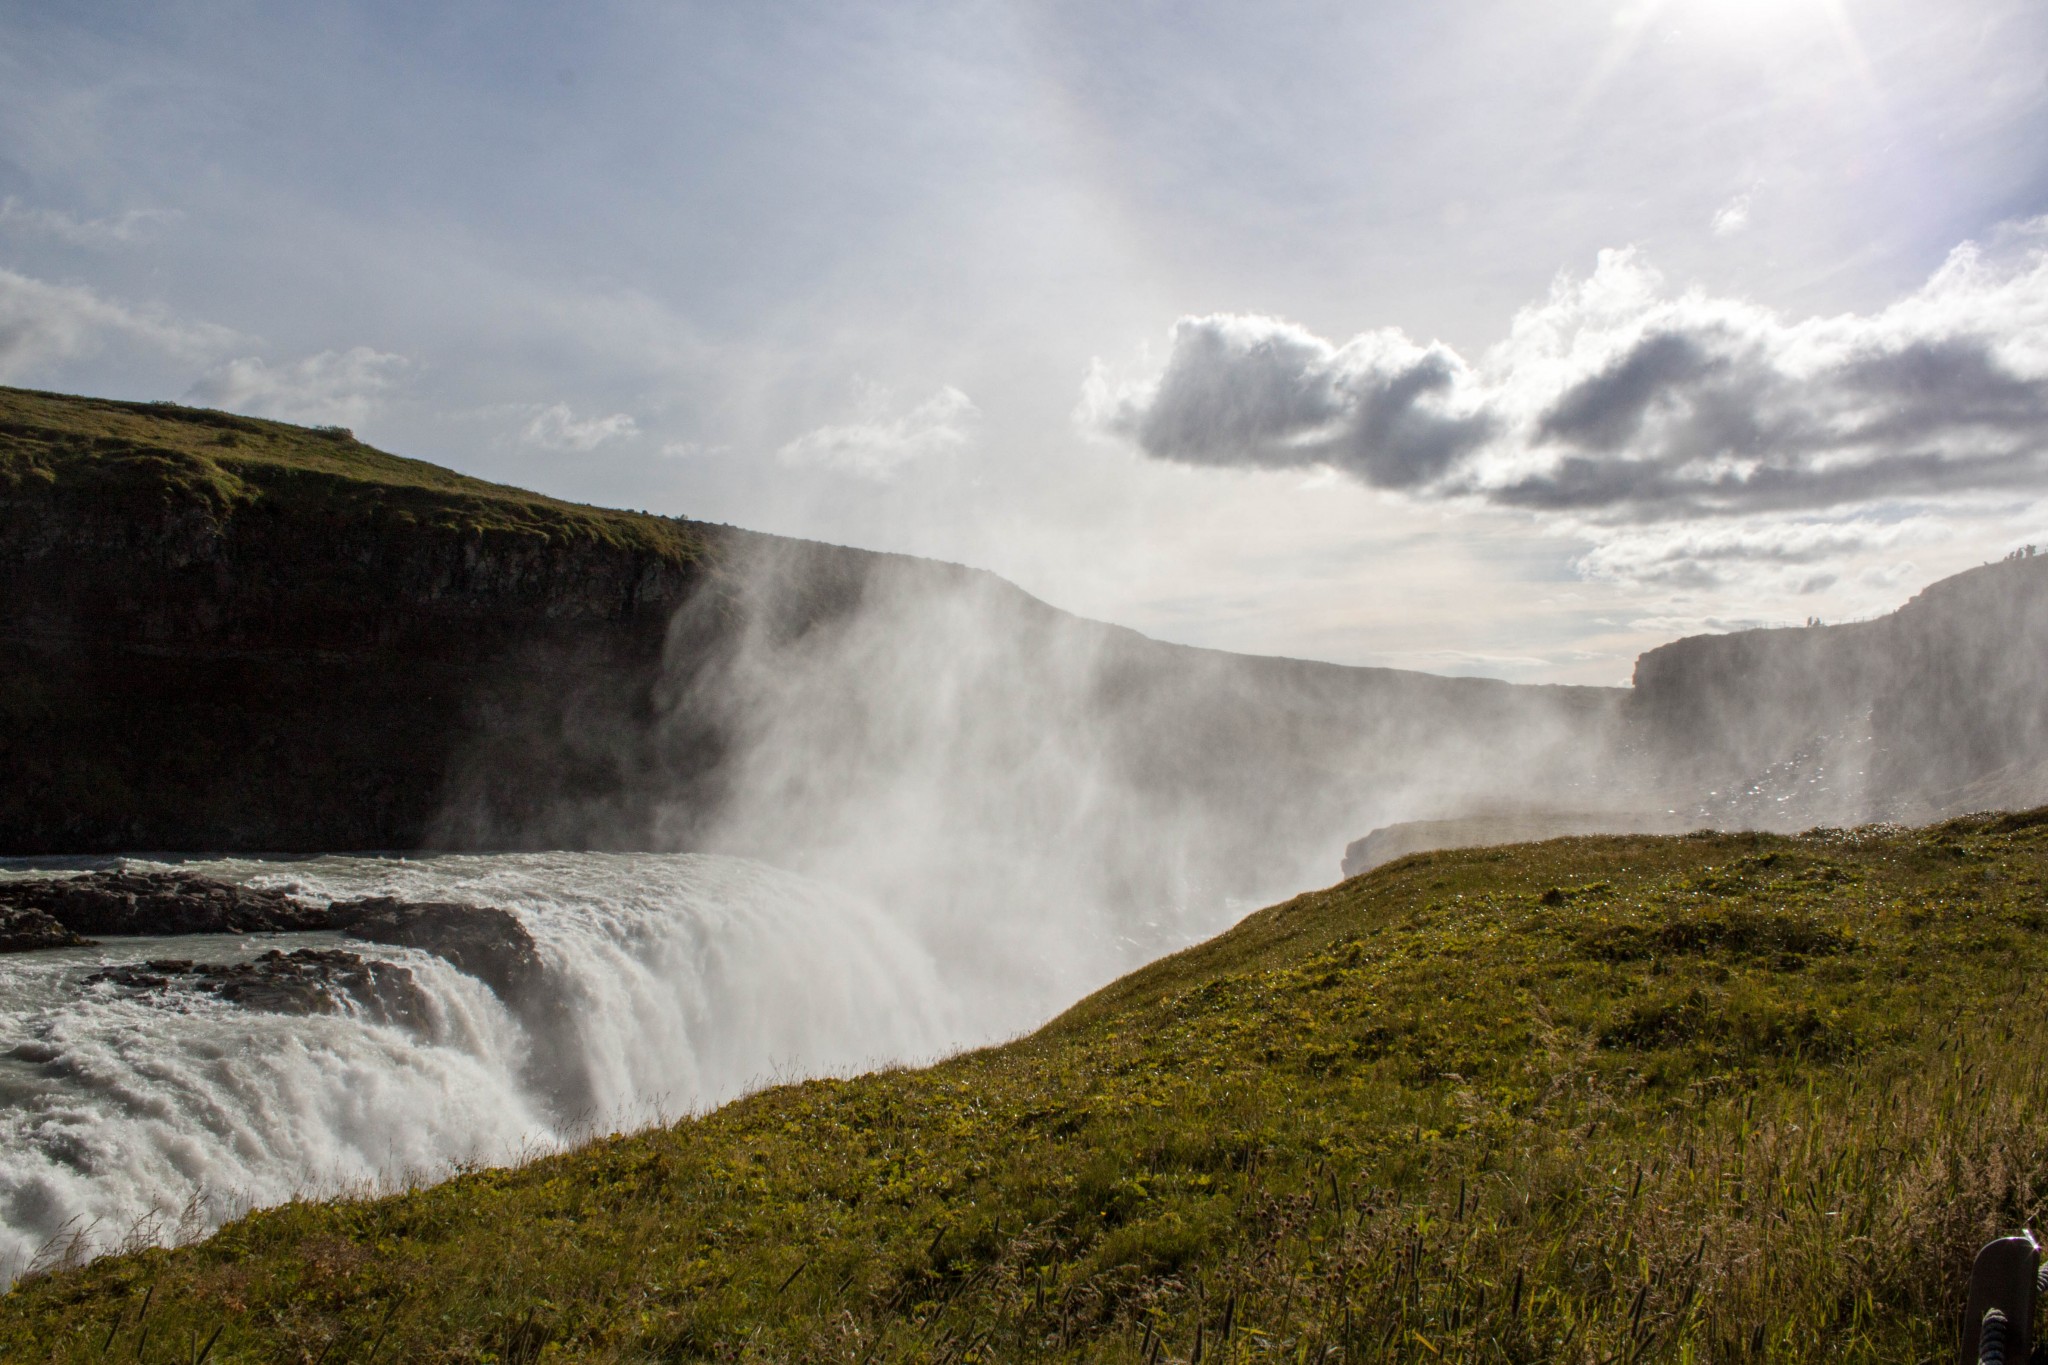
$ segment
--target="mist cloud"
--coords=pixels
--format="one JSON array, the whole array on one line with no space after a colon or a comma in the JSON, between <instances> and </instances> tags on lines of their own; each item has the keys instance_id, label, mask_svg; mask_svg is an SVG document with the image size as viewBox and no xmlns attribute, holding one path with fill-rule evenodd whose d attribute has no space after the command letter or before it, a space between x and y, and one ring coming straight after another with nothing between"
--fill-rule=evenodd
<instances>
[{"instance_id":1,"label":"mist cloud","mask_svg":"<svg viewBox=\"0 0 2048 1365\"><path fill-rule=\"evenodd\" d=\"M1788 321L1772 309L1695 290L1674 295L1636 251L1605 251L1587 279L1561 278L1547 298L1516 315L1507 338L1474 364L1439 342L1424 346L1387 329L1339 345L1281 320L1241 314L1188 318L1175 325L1164 369L1153 382L1114 388L1098 373L1084 403L1091 421L1157 459L1202 466L1334 468L1370 486L1620 522L1649 522L1730 514L1809 512L1908 498L2048 487L2048 220L2024 226L1995 250L1964 243L1922 287L1878 313Z\"/></svg>"},{"instance_id":2,"label":"mist cloud","mask_svg":"<svg viewBox=\"0 0 2048 1365\"><path fill-rule=\"evenodd\" d=\"M1330 879L1347 842L1389 820L1503 798L1581 800L1607 751L1617 696L1189 650L1060 612L991 574L946 564L738 534L726 542L721 573L675 617L656 699L668 772L690 775L665 795L655 778L657 816L643 842L737 854L793 868L857 892L915 931L992 1038L1024 1026L1138 963L1215 932L1252 906ZM492 767L446 815L467 843L488 841L503 771ZM1600 768L1603 800L1620 790L1612 769Z\"/></svg>"}]
</instances>

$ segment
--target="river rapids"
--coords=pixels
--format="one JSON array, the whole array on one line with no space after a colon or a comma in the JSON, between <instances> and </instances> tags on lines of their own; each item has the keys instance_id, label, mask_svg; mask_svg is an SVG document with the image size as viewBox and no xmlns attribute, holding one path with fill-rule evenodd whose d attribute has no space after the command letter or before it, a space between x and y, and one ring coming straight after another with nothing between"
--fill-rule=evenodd
<instances>
[{"instance_id":1,"label":"river rapids","mask_svg":"<svg viewBox=\"0 0 2048 1365\"><path fill-rule=\"evenodd\" d=\"M191 1238L250 1208L300 1197L387 1190L554 1149L583 1137L698 1112L768 1083L928 1059L1033 1022L977 1008L969 978L945 970L914 926L896 922L877 904L792 873L724 855L540 854L181 861L180 869L324 902L376 895L505 907L528 928L561 1005L546 1021L517 1016L482 983L423 951L347 941L348 951L406 965L427 1000L412 1028L375 1022L358 1010L309 1015L266 1013L195 991L130 992L85 981L95 970L169 957L233 963L276 948L344 946L329 933L106 940L98 946L0 956L0 1280L110 1249ZM576 1073L573 1109L536 1077L537 1056ZM0 876L50 875L47 866L0 870ZM129 870L161 866L128 858Z\"/></svg>"}]
</instances>

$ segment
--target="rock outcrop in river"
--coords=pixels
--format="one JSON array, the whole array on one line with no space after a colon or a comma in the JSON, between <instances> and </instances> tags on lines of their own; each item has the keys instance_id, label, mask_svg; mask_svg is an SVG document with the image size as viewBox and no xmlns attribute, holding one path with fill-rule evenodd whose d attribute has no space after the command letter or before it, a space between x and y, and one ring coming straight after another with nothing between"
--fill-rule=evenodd
<instances>
[{"instance_id":1,"label":"rock outcrop in river","mask_svg":"<svg viewBox=\"0 0 2048 1365\"><path fill-rule=\"evenodd\" d=\"M153 959L139 966L107 968L85 977L86 986L102 985L130 992L185 990L205 993L247 1008L287 1014L330 1014L344 1011L352 1001L371 1021L422 1029L427 1018L428 1005L410 970L403 965L367 959L345 950L307 948L290 951L270 950L252 960L233 963L206 963L183 959Z\"/></svg>"},{"instance_id":2,"label":"rock outcrop in river","mask_svg":"<svg viewBox=\"0 0 2048 1365\"><path fill-rule=\"evenodd\" d=\"M113 871L43 879L0 881L0 912L40 914L80 939L98 936L162 936L196 934L291 932L334 927L329 910L303 903L278 890L248 887L175 871L157 872Z\"/></svg>"},{"instance_id":3,"label":"rock outcrop in river","mask_svg":"<svg viewBox=\"0 0 2048 1365\"><path fill-rule=\"evenodd\" d=\"M435 955L488 986L522 1017L555 1022L559 1004L546 988L545 970L531 934L514 914L501 908L448 902L410 902L384 897L315 905L276 889L252 887L182 871L120 871L0 881L0 954L92 945L89 937L161 937L337 931L360 941L413 948ZM246 963L210 963L168 958L99 971L85 980L131 990L191 989L253 1008L289 1013L328 1013L352 999L378 1021L418 1025L424 1000L407 968L338 949L270 950Z\"/></svg>"},{"instance_id":4,"label":"rock outcrop in river","mask_svg":"<svg viewBox=\"0 0 2048 1365\"><path fill-rule=\"evenodd\" d=\"M92 945L100 938L336 932L361 942L409 948L433 955L488 987L527 1029L526 1073L533 1088L564 1113L575 1113L591 1104L590 1083L571 1012L524 922L504 908L447 901L411 901L385 896L317 904L287 893L178 871L118 871L0 881L0 954ZM222 962L166 957L98 970L79 984L136 993L195 992L251 1009L290 1014L360 1013L371 1020L423 1030L429 1018L425 995L410 968L341 948L270 949L246 961Z\"/></svg>"},{"instance_id":5,"label":"rock outcrop in river","mask_svg":"<svg viewBox=\"0 0 2048 1365\"><path fill-rule=\"evenodd\" d=\"M507 1002L524 1003L544 987L544 967L531 937L517 917L504 909L443 902L408 902L382 897L332 904L325 913L330 924L348 936L365 941L421 949L482 980Z\"/></svg>"},{"instance_id":6,"label":"rock outcrop in river","mask_svg":"<svg viewBox=\"0 0 2048 1365\"><path fill-rule=\"evenodd\" d=\"M12 953L78 946L90 946L92 941L75 932L44 911L0 905L0 953Z\"/></svg>"}]
</instances>

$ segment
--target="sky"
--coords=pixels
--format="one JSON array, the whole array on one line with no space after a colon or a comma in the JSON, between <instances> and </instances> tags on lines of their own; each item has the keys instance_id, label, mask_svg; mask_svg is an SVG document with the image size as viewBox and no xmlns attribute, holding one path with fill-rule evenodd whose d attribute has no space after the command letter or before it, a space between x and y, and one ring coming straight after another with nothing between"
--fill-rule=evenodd
<instances>
[{"instance_id":1,"label":"sky","mask_svg":"<svg viewBox=\"0 0 2048 1365\"><path fill-rule=\"evenodd\" d=\"M1533 681L1623 683L1638 652L1684 633L1878 615L1935 579L2048 539L2048 7L2035 0L1514 0L1023 3L153 4L0 2L0 384L189 403L350 429L375 445L555 495L984 566L1058 606L1192 645Z\"/></svg>"}]
</instances>

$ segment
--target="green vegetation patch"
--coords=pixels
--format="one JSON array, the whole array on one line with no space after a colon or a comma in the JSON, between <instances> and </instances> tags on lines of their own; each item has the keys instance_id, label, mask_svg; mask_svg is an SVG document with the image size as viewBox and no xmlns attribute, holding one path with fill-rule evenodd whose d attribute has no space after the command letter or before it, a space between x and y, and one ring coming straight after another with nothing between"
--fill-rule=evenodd
<instances>
[{"instance_id":1,"label":"green vegetation patch","mask_svg":"<svg viewBox=\"0 0 2048 1365\"><path fill-rule=\"evenodd\" d=\"M208 1359L218 1361L1341 1361L1934 1360L1945 1356L1974 1246L2039 1217L2048 1191L2048 1013L2037 989L2048 961L2048 811L1912 831L1561 840L1518 848L1419 855L1254 915L1228 934L1128 976L1029 1038L926 1068L774 1088L695 1120L388 1198L296 1204L251 1215L197 1246L122 1255L29 1277L0 1301L0 1343L10 1359Z\"/></svg>"},{"instance_id":2,"label":"green vegetation patch","mask_svg":"<svg viewBox=\"0 0 2048 1365\"><path fill-rule=\"evenodd\" d=\"M132 403L0 387L0 502L49 499L110 517L189 507L221 520L243 509L275 503L335 525L363 523L426 528L473 536L508 535L558 541L588 540L680 561L696 560L705 550L704 528L670 518L588 507L468 477L424 461L396 456L363 444L342 427L309 428L166 403Z\"/></svg>"}]
</instances>

